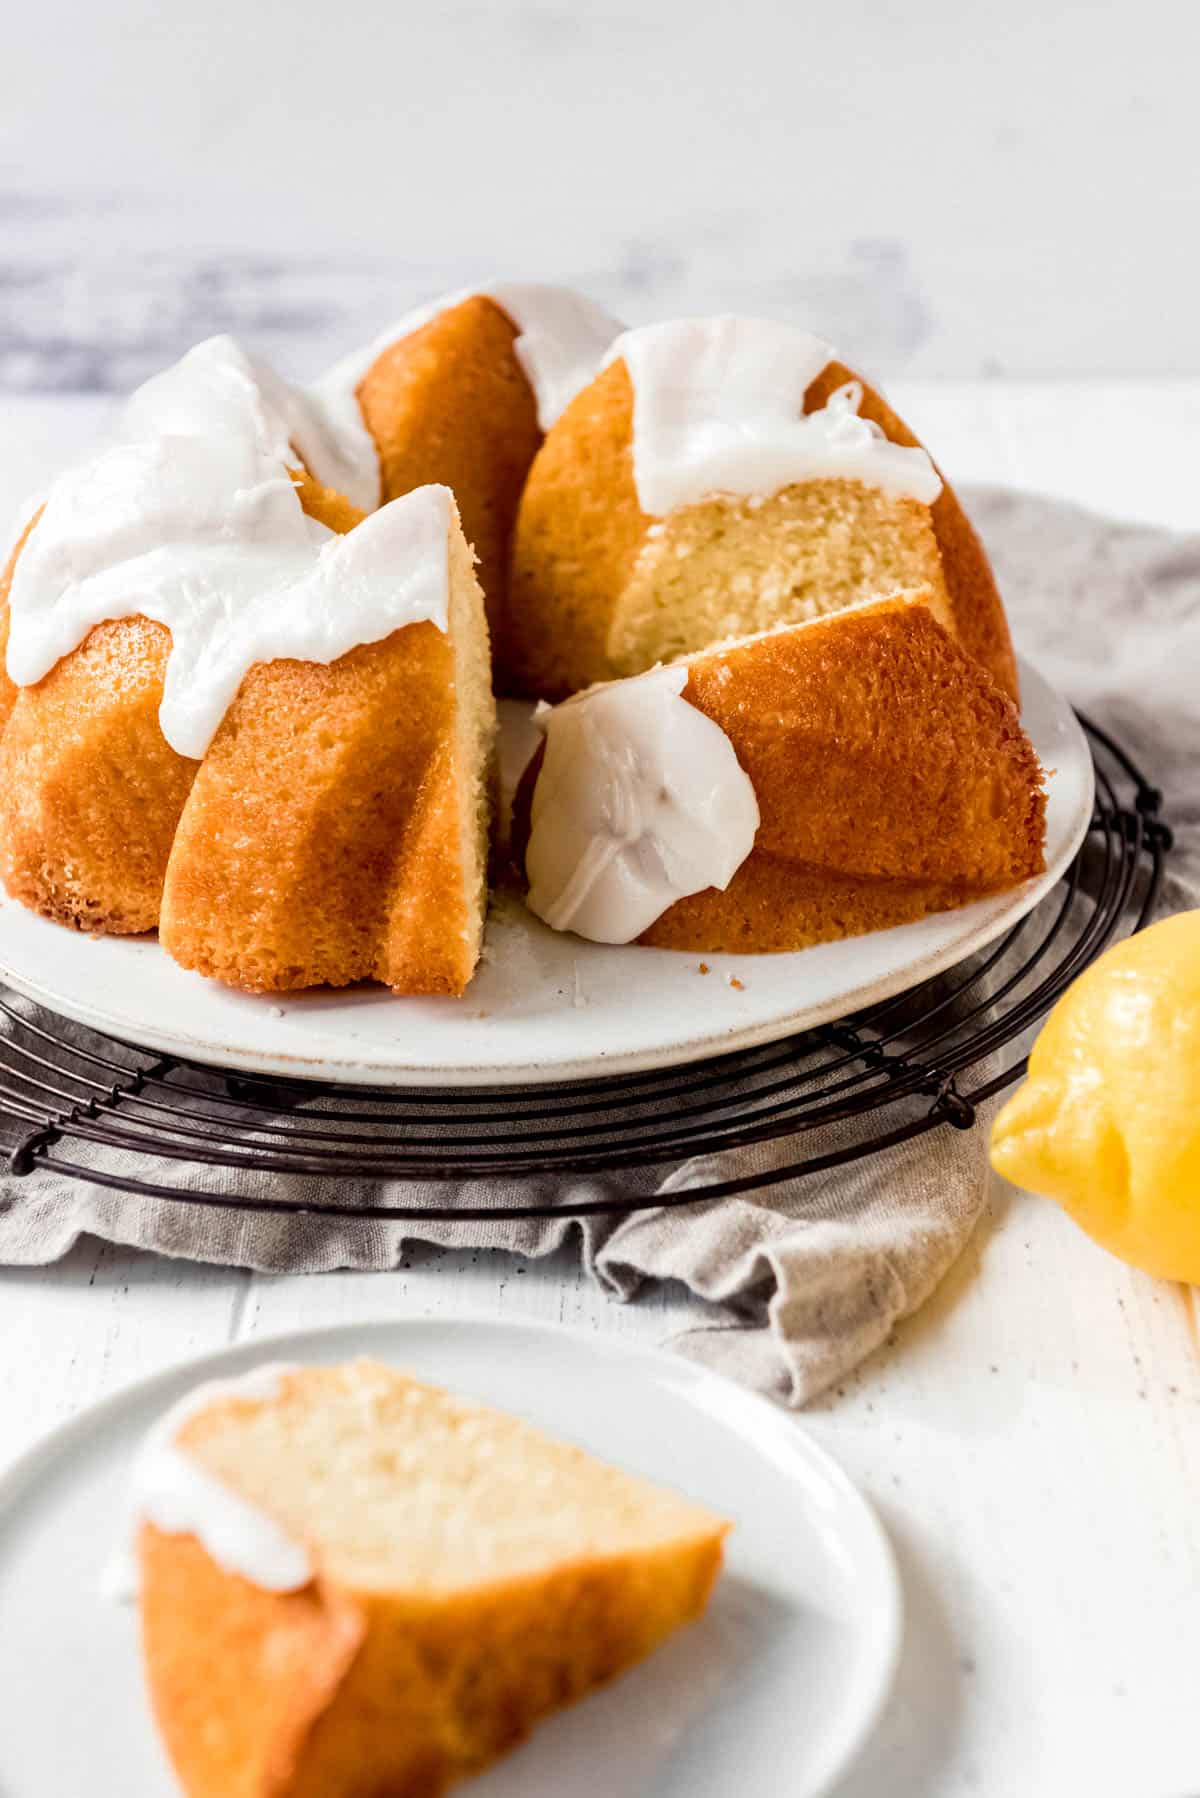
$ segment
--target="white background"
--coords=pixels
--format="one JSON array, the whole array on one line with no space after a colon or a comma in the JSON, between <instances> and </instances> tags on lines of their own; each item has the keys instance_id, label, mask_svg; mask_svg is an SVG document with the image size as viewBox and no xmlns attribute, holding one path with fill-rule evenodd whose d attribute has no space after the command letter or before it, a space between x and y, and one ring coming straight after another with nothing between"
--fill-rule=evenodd
<instances>
[{"instance_id":1,"label":"white background","mask_svg":"<svg viewBox=\"0 0 1200 1798\"><path fill-rule=\"evenodd\" d=\"M214 328L245 329L300 368L433 291L492 273L578 280L636 321L674 311L748 307L799 318L878 372L986 377L1200 374L1200 255L1196 222L1200 8L1190 0L727 0L209 0L0 0L0 387L120 387Z\"/></svg>"},{"instance_id":2,"label":"white background","mask_svg":"<svg viewBox=\"0 0 1200 1798\"><path fill-rule=\"evenodd\" d=\"M1197 226L1200 7L1195 0L952 0L618 4L343 3L177 5L170 0L0 0L0 510L6 512L97 427L113 394L211 329L240 329L301 374L416 299L485 273L577 280L633 318L731 305L798 318L890 376L895 396L952 475L1047 488L1126 515L1195 526L1200 459L1200 231ZM1193 1293L1147 1280L1103 1256L1051 1206L1004 1188L994 1192L986 1226L936 1298L890 1345L804 1419L877 1502L899 1551L910 1621L901 1679L875 1745L837 1798L1183 1798L1200 1792L1200 1336ZM539 1270L498 1257L413 1252L396 1275L269 1280L83 1244L58 1268L0 1271L0 1463L79 1406L182 1355L308 1323L473 1308L655 1340L696 1317L675 1288L619 1309L590 1289L566 1256Z\"/></svg>"}]
</instances>

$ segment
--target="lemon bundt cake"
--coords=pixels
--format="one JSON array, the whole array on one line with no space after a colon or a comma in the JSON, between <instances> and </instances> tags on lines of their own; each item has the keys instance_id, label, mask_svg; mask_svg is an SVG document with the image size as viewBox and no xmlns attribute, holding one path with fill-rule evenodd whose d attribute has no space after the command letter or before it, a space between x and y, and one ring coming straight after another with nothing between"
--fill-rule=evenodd
<instances>
[{"instance_id":1,"label":"lemon bundt cake","mask_svg":"<svg viewBox=\"0 0 1200 1798\"><path fill-rule=\"evenodd\" d=\"M7 572L5 721L0 743L0 872L10 894L44 915L83 929L132 934L159 926L162 945L182 963L253 991L378 978L402 992L462 992L478 958L485 898L489 776L495 728L484 605L449 489L423 486L366 516L299 467L280 385L228 339L212 339L134 395L116 446L56 481Z\"/></svg>"},{"instance_id":2,"label":"lemon bundt cake","mask_svg":"<svg viewBox=\"0 0 1200 1798\"><path fill-rule=\"evenodd\" d=\"M640 942L696 951L778 951L891 926L1015 885L1043 870L1044 804L1041 769L1011 700L938 618L940 595L925 589L872 602L711 649L644 674L593 687L540 716L544 741L518 792L514 838L528 878L530 908L552 927L606 942Z\"/></svg>"},{"instance_id":3,"label":"lemon bundt cake","mask_svg":"<svg viewBox=\"0 0 1200 1798\"><path fill-rule=\"evenodd\" d=\"M85 930L130 934L152 930L180 964L252 991L378 979L401 993L462 993L478 960L483 922L496 691L559 696L674 664L645 685L596 696L550 723L529 848L534 909L581 932L699 947L786 948L907 918L1023 878L1041 867L1042 804L1036 763L1015 719L1016 676L1003 612L982 548L924 448L821 341L785 326L734 318L679 321L629 332L568 289L509 284L446 297L406 319L305 390L289 385L227 337L209 340L132 396L114 446L56 482L19 542L0 586L0 875L10 895L46 916ZM703 766L729 801L726 829L674 800ZM630 787L621 761L661 772L659 799ZM710 660L738 708L731 722L703 683ZM627 889L615 923L606 897L614 881ZM881 609L880 594L920 593Z\"/></svg>"},{"instance_id":4,"label":"lemon bundt cake","mask_svg":"<svg viewBox=\"0 0 1200 1798\"><path fill-rule=\"evenodd\" d=\"M505 639L512 678L530 696L556 700L597 681L630 675L715 642L830 613L890 591L926 587L935 613L1008 694L1016 697L1016 675L1006 621L985 554L956 499L910 431L820 340L794 328L758 320L725 317L674 321L627 332L612 345L606 367L568 406L534 460L518 513Z\"/></svg>"},{"instance_id":5,"label":"lemon bundt cake","mask_svg":"<svg viewBox=\"0 0 1200 1798\"><path fill-rule=\"evenodd\" d=\"M456 1398L377 1363L360 1361L342 1367L262 1368L240 1380L200 1388L154 1431L134 1476L144 1661L155 1716L187 1798L359 1798L366 1793L432 1798L517 1745L541 1718L625 1670L702 1612L720 1567L726 1525L711 1513L551 1439L511 1416Z\"/></svg>"}]
</instances>

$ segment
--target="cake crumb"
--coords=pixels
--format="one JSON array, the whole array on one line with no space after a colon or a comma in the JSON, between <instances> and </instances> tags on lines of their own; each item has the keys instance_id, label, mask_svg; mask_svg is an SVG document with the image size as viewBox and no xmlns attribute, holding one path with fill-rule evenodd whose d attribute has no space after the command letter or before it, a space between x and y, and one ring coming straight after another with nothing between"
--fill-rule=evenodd
<instances>
[{"instance_id":1,"label":"cake crumb","mask_svg":"<svg viewBox=\"0 0 1200 1798\"><path fill-rule=\"evenodd\" d=\"M733 989L737 991L745 991L744 983L737 977L729 973L726 977L728 985Z\"/></svg>"},{"instance_id":2,"label":"cake crumb","mask_svg":"<svg viewBox=\"0 0 1200 1798\"><path fill-rule=\"evenodd\" d=\"M283 1006L273 1005L269 1008L270 1014L273 1018L281 1019L286 1015Z\"/></svg>"},{"instance_id":3,"label":"cake crumb","mask_svg":"<svg viewBox=\"0 0 1200 1798\"><path fill-rule=\"evenodd\" d=\"M698 972L702 975L706 975L711 971L708 963L703 962L698 963Z\"/></svg>"}]
</instances>

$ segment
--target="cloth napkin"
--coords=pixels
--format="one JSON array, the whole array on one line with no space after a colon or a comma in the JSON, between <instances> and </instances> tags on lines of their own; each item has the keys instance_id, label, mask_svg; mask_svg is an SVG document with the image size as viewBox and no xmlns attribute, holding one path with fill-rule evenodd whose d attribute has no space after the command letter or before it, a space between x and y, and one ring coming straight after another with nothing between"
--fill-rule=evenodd
<instances>
[{"instance_id":1,"label":"cloth napkin","mask_svg":"<svg viewBox=\"0 0 1200 1798\"><path fill-rule=\"evenodd\" d=\"M608 1196L655 1196L796 1161L796 1140L749 1148L646 1173L572 1182L534 1181L530 1191L564 1208L554 1220L393 1224L212 1210L122 1195L43 1174L0 1180L0 1262L34 1264L59 1258L84 1233L174 1256L281 1272L394 1268L410 1243L499 1248L534 1259L573 1243L591 1277L617 1298L633 1300L650 1281L681 1281L697 1299L697 1323L675 1342L685 1352L788 1404L800 1405L846 1374L924 1301L965 1247L984 1204L991 1105L969 1133L943 1127L884 1154L730 1199L635 1214L570 1219L571 1204ZM983 490L967 502L993 558L1018 645L1056 686L1114 732L1165 795L1177 839L1164 890L1163 911L1200 904L1200 540L1112 522L1036 497ZM423 1190L229 1174L229 1191L309 1201L395 1202ZM840 1127L830 1126L803 1141L813 1159L839 1146ZM968 1085L983 1084L996 1063L974 1070ZM477 1201L489 1194L478 1186L458 1189ZM454 1190L439 1186L424 1193L444 1201Z\"/></svg>"}]
</instances>

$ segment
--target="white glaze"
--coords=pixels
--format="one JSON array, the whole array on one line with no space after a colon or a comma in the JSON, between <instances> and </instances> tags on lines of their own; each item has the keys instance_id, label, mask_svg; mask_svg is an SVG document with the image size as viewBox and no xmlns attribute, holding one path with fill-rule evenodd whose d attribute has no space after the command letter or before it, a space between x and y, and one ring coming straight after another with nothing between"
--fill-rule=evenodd
<instances>
[{"instance_id":1,"label":"white glaze","mask_svg":"<svg viewBox=\"0 0 1200 1798\"><path fill-rule=\"evenodd\" d=\"M301 459L318 481L351 499L361 510L374 510L378 504L378 473L373 474L372 497L365 499L361 448L355 431L343 431L316 394L285 382L263 359L252 355L226 334L203 341L171 367L146 381L126 402L118 427L117 437L128 444L163 436L211 436L241 429L236 408L234 373L253 387L271 451L282 451L290 465Z\"/></svg>"},{"instance_id":2,"label":"white glaze","mask_svg":"<svg viewBox=\"0 0 1200 1798\"><path fill-rule=\"evenodd\" d=\"M320 472L309 454L322 455L321 431L331 439L339 456L353 455L354 469L331 481L367 511L379 503L379 470L376 448L362 420L356 396L359 385L379 355L450 308L475 295L491 298L508 316L519 333L513 349L534 392L540 428L547 431L575 395L596 374L610 345L622 329L620 322L584 296L562 286L531 283L494 283L452 292L406 314L368 344L342 358L314 383L306 400L314 409L314 423L293 417L294 441L314 473Z\"/></svg>"},{"instance_id":3,"label":"white glaze","mask_svg":"<svg viewBox=\"0 0 1200 1798\"><path fill-rule=\"evenodd\" d=\"M193 1534L216 1564L268 1591L292 1591L308 1583L313 1571L307 1549L287 1535L272 1519L204 1470L176 1441L188 1420L213 1404L234 1398L271 1402L279 1396L281 1378L295 1369L286 1363L262 1364L237 1378L203 1383L174 1404L150 1431L137 1458L131 1478L129 1539L105 1577L105 1589L113 1598L128 1598L137 1592L136 1534L141 1522L149 1522L167 1534Z\"/></svg>"},{"instance_id":4,"label":"white glaze","mask_svg":"<svg viewBox=\"0 0 1200 1798\"><path fill-rule=\"evenodd\" d=\"M766 495L795 483L822 478L852 479L930 505L942 484L925 450L891 444L875 424L857 415L862 393L859 382L846 383L822 409L803 415L804 393L835 355L822 340L787 325L762 320L723 316L672 321L626 332L611 347L607 361L624 360L634 392L633 469L639 504L651 516L660 516L715 494Z\"/></svg>"},{"instance_id":5,"label":"white glaze","mask_svg":"<svg viewBox=\"0 0 1200 1798\"><path fill-rule=\"evenodd\" d=\"M552 927L608 944L632 942L678 899L710 887L724 889L753 846L760 816L753 787L721 727L681 697L689 675L686 666L672 665L590 690L539 716L547 747L531 804L531 832L526 854L530 909Z\"/></svg>"},{"instance_id":6,"label":"white glaze","mask_svg":"<svg viewBox=\"0 0 1200 1798\"><path fill-rule=\"evenodd\" d=\"M45 503L46 494L44 490L40 490L21 501L7 529L0 535L0 572L6 569L21 540L30 521Z\"/></svg>"},{"instance_id":7,"label":"white glaze","mask_svg":"<svg viewBox=\"0 0 1200 1798\"><path fill-rule=\"evenodd\" d=\"M227 337L201 345L132 396L115 446L53 483L42 515L17 562L10 597L9 676L21 686L35 683L102 621L141 614L170 628L172 640L159 716L165 738L181 755L201 758L250 666L283 657L324 663L422 619L447 629L449 528L454 502L446 487L423 487L384 507L342 536L305 515L287 467L293 460L286 390Z\"/></svg>"}]
</instances>

